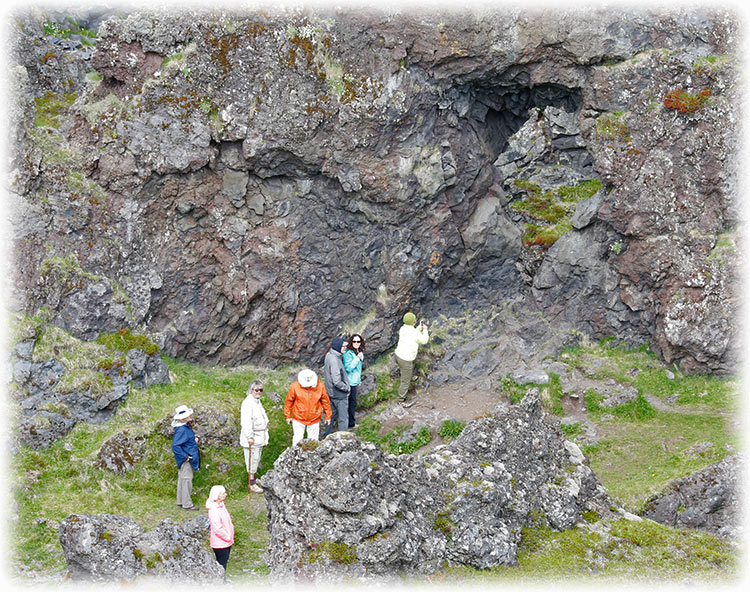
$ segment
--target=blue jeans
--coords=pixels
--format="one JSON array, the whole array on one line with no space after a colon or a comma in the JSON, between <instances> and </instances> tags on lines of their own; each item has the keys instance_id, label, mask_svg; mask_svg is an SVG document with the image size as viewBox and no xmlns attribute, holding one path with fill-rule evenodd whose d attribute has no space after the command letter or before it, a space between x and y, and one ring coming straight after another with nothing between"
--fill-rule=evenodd
<instances>
[{"instance_id":1,"label":"blue jeans","mask_svg":"<svg viewBox=\"0 0 750 592\"><path fill-rule=\"evenodd\" d=\"M332 411L332 417L322 438L324 438L335 431L347 431L348 427L348 398L347 397L340 399L330 399ZM334 424L337 424L337 428L334 430Z\"/></svg>"}]
</instances>

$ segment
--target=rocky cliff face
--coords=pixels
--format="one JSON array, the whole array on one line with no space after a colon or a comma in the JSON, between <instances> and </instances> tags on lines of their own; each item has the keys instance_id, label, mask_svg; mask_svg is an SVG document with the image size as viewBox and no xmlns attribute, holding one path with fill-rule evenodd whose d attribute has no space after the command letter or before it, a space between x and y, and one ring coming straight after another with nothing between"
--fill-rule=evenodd
<instances>
[{"instance_id":1,"label":"rocky cliff face","mask_svg":"<svg viewBox=\"0 0 750 592\"><path fill-rule=\"evenodd\" d=\"M125 326L162 334L165 353L200 361L280 363L318 358L334 333L355 327L367 334L372 354L391 348L399 316L407 309L450 315L521 300L562 333L570 330L652 344L666 360L680 362L687 371L726 372L736 370L738 253L735 203L738 141L737 20L725 11L504 11L500 12L299 11L139 13L108 18L99 26L95 51L40 25L47 17L25 13L16 19L12 71L17 100L12 114L15 308L31 314L46 306L57 324L84 338Z\"/></svg>"}]
</instances>

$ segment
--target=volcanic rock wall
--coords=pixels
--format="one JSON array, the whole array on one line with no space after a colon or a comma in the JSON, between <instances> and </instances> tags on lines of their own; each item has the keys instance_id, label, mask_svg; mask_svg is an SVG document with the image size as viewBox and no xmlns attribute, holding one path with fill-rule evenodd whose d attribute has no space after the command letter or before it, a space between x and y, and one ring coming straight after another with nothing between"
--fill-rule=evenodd
<instances>
[{"instance_id":1,"label":"volcanic rock wall","mask_svg":"<svg viewBox=\"0 0 750 592\"><path fill-rule=\"evenodd\" d=\"M204 362L273 364L318 358L335 332L356 327L366 333L373 354L391 348L398 319L406 309L451 315L523 297L559 329L650 344L667 360L680 362L687 371L727 372L736 369L738 257L735 200L738 141L737 19L722 11L519 11L477 12L300 10L143 12L109 17L98 27L96 46L61 45L42 15L26 13L15 19L12 80L17 99L12 115L15 308L32 315L45 306L57 324L85 339L126 325L161 334L166 354ZM66 98L52 122L39 122L56 97Z\"/></svg>"}]
</instances>

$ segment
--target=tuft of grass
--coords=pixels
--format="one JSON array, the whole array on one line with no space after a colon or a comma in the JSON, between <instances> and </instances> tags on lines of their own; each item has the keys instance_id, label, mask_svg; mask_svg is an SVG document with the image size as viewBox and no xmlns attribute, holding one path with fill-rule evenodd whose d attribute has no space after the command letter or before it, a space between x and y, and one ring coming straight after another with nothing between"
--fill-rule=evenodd
<instances>
[{"instance_id":1,"label":"tuft of grass","mask_svg":"<svg viewBox=\"0 0 750 592\"><path fill-rule=\"evenodd\" d=\"M131 332L128 328L123 328L116 332L112 333L101 333L95 342L117 351L126 352L132 349L137 349L143 351L147 354L152 355L158 352L159 348L155 343L151 342L147 336Z\"/></svg>"},{"instance_id":2,"label":"tuft of grass","mask_svg":"<svg viewBox=\"0 0 750 592\"><path fill-rule=\"evenodd\" d=\"M603 414L612 414L619 419L633 421L642 421L653 419L656 415L656 411L640 393L635 401L609 408L601 406L600 403L604 397L593 389L588 389L585 395L586 408L590 416L599 420Z\"/></svg>"},{"instance_id":3,"label":"tuft of grass","mask_svg":"<svg viewBox=\"0 0 750 592\"><path fill-rule=\"evenodd\" d=\"M359 399L357 403L358 409L365 410L370 410L374 409L381 404L396 401L398 397L398 390L400 382L398 379L392 379L389 373L384 371L376 375L376 388Z\"/></svg>"},{"instance_id":4,"label":"tuft of grass","mask_svg":"<svg viewBox=\"0 0 750 592\"><path fill-rule=\"evenodd\" d=\"M365 418L355 432L362 440L366 440L377 444L380 448L389 453L398 455L403 454L410 454L429 443L432 439L432 435L428 427L423 426L414 438L404 439L403 436L407 428L407 425L398 425L385 434L381 436L381 423L372 418Z\"/></svg>"},{"instance_id":5,"label":"tuft of grass","mask_svg":"<svg viewBox=\"0 0 750 592\"><path fill-rule=\"evenodd\" d=\"M465 421L448 419L444 421L438 431L438 433L444 440L449 441L458 437L465 427L466 423Z\"/></svg>"}]
</instances>

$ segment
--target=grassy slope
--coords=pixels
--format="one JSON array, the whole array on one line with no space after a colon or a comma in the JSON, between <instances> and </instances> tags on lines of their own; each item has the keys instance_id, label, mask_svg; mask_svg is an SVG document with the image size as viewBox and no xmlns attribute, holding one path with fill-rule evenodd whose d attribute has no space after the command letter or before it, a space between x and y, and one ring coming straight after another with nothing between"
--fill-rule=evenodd
<instances>
[{"instance_id":1,"label":"grassy slope","mask_svg":"<svg viewBox=\"0 0 750 592\"><path fill-rule=\"evenodd\" d=\"M14 484L13 493L19 509L13 529L11 566L30 571L29 576L49 576L66 569L57 534L58 522L71 513L116 513L131 517L148 529L167 517L178 522L194 517L176 507L174 497L176 471L168 439L154 432L155 425L180 404L216 406L236 415L248 384L259 376L267 386L263 400L272 422L271 444L264 450L262 475L292 438L280 405L267 397L276 391L282 401L295 369L205 368L168 359L174 384L133 391L114 419L104 426L78 425L68 436L45 451L34 451L22 446L12 461ZM662 489L670 480L715 461L740 444L731 422L737 418L737 381L698 377L665 378L665 370L648 352L624 350L598 344L565 352L561 359L571 365L634 384L640 390L674 403L676 411L651 410L645 417L623 413L611 418L604 414L590 413L601 439L598 445L585 449L597 474L617 502L636 512L651 494ZM432 581L456 578L514 580L522 579L588 577L593 573L630 580L685 577L719 579L734 576L736 557L729 544L709 535L679 531L650 523L632 524L624 521L605 533L581 528L557 534L541 529L529 529L519 550L519 565L482 572L462 568L446 570ZM236 526L236 541L229 564L229 577L236 581L267 573L263 556L268 543L265 504L259 495L247 500L245 471L240 447L203 449L203 466L194 479L194 501L202 506L212 484L223 483L230 494L227 504ZM131 473L123 477L95 468L96 455L102 444L116 432L148 433L145 456ZM376 408L395 396L395 385L382 367L370 371L380 372ZM396 433L380 438L384 447L393 450ZM713 443L700 453L690 453L691 446L705 442ZM376 438L364 421L360 430L361 437ZM217 470L222 462L232 467L226 474Z\"/></svg>"}]
</instances>

